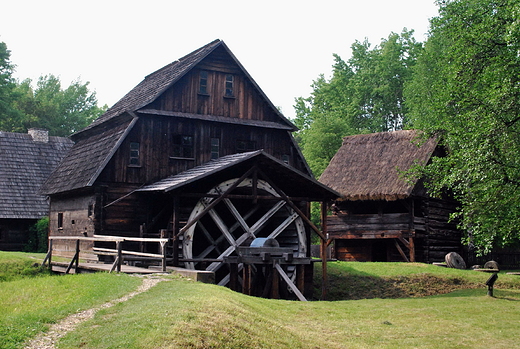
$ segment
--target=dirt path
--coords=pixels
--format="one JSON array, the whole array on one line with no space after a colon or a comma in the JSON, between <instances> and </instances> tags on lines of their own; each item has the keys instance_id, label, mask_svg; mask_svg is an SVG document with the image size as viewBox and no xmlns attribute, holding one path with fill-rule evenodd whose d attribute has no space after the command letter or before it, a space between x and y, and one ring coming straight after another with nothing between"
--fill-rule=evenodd
<instances>
[{"instance_id":1,"label":"dirt path","mask_svg":"<svg viewBox=\"0 0 520 349\"><path fill-rule=\"evenodd\" d=\"M25 347L25 349L55 349L55 344L58 340L69 332L74 330L81 323L94 317L98 310L111 307L119 303L126 301L139 294L148 290L160 282L166 280L160 277L148 275L149 276L143 276L143 281L136 291L130 293L118 299L106 303L98 307L86 310L69 316L58 323L51 326L48 332L43 333L29 342Z\"/></svg>"}]
</instances>

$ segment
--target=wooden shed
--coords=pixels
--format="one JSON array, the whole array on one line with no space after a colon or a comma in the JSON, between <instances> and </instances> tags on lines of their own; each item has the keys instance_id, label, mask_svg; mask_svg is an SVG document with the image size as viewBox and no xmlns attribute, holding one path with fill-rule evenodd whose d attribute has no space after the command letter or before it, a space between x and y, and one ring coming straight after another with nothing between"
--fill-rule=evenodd
<instances>
[{"instance_id":1,"label":"wooden shed","mask_svg":"<svg viewBox=\"0 0 520 349\"><path fill-rule=\"evenodd\" d=\"M48 136L48 131L39 129L30 129L27 134L6 132L0 131L0 194L2 199L0 203L0 250L21 251L28 242L29 236L29 229L40 219L48 215L49 205L44 195L39 194L40 187L45 180L72 146L72 141L68 138Z\"/></svg>"},{"instance_id":2,"label":"wooden shed","mask_svg":"<svg viewBox=\"0 0 520 349\"><path fill-rule=\"evenodd\" d=\"M445 255L450 252L462 253L461 232L456 229L456 224L449 219L450 214L456 211L457 203L448 197L440 199L431 197L426 191L422 178L405 178L402 173L415 165L426 165L433 156L443 156L443 149L438 146L438 141L434 138L424 141L416 130L398 131L350 136L343 139L342 145L320 178L320 181L341 194L341 198L335 201L332 207L332 214L327 217L327 231L330 238L334 240L335 254L339 260L358 261L414 261L431 263L444 261Z\"/></svg>"},{"instance_id":3,"label":"wooden shed","mask_svg":"<svg viewBox=\"0 0 520 349\"><path fill-rule=\"evenodd\" d=\"M167 253L169 265L215 271L219 284L229 284L230 270L223 258L237 255L237 248L259 237L274 237L281 246L291 248L295 256L307 258L310 230L320 232L308 219L310 201L331 201L338 194L314 179L292 135L296 128L271 102L224 43L217 39L149 75L89 127L72 136L76 144L42 188L51 200L50 232L54 236L68 235L87 236L101 235L168 238ZM64 254L71 253L74 247L64 241L55 247ZM152 252L153 247L136 243L124 248ZM99 245L82 248L95 252Z\"/></svg>"}]
</instances>

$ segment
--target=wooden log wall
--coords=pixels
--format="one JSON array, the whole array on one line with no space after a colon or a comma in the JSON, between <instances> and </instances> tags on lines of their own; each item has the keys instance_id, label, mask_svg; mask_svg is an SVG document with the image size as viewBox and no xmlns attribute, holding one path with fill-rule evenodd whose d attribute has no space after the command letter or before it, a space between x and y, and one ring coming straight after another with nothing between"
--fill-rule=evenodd
<instances>
[{"instance_id":1,"label":"wooden log wall","mask_svg":"<svg viewBox=\"0 0 520 349\"><path fill-rule=\"evenodd\" d=\"M252 127L179 118L173 117L156 116L152 117L142 117L119 148L98 179L99 183L131 183L138 184L149 183L173 175L211 160L211 138L220 138L220 156L228 155L237 153L237 141L250 141L255 145L255 150L262 149L280 160L285 155L289 155L289 164L299 170L305 172L304 164L299 159L299 155L295 149L290 135L286 130L272 129L267 130L259 127ZM193 149L193 158L187 158L173 157L174 141L174 135L192 135L194 140ZM139 165L130 165L130 145L133 141L139 143Z\"/></svg>"}]
</instances>

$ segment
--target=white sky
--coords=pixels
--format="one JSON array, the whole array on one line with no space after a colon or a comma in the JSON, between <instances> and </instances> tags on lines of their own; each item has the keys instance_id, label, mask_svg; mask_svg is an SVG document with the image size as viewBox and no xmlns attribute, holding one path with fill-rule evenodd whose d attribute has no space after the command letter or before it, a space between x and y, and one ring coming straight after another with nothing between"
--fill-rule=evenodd
<instances>
[{"instance_id":1,"label":"white sky","mask_svg":"<svg viewBox=\"0 0 520 349\"><path fill-rule=\"evenodd\" d=\"M404 27L415 30L416 40L425 41L430 18L438 15L434 0L264 0L257 1L237 0L168 0L0 0L0 41L4 41L11 52L11 62L17 65L15 77L20 79L31 78L35 82L40 75L51 74L59 76L65 88L78 77L83 83L90 82L90 89L96 91L99 105L107 104L111 106L149 74L169 63L216 39L222 39L270 99L287 117L294 118L294 98L310 96L312 82L321 74L330 77L335 52L345 60L349 58L351 44L356 40L363 41L366 37L372 45L377 45L392 32L400 33Z\"/></svg>"}]
</instances>

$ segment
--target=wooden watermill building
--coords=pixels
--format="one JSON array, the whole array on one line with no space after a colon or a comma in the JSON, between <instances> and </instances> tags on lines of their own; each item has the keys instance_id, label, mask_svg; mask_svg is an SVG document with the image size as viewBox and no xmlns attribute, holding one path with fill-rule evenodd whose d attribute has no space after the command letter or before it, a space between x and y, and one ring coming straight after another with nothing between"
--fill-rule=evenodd
<instances>
[{"instance_id":1,"label":"wooden watermill building","mask_svg":"<svg viewBox=\"0 0 520 349\"><path fill-rule=\"evenodd\" d=\"M215 272L217 282L225 286L234 280L230 258L238 255L238 247L247 246L254 238L271 238L278 241L280 248L288 248L292 258L308 259L311 229L321 233L308 219L310 201L327 202L339 194L314 179L292 135L297 128L280 113L224 43L216 40L149 75L89 127L73 135L74 147L44 185L43 190L51 199L50 235L160 237L167 238L166 252L169 265ZM97 242L82 248L100 259L109 258L98 252L103 246ZM151 253L156 247L136 242L124 248ZM73 247L65 241L56 241L55 249L63 254L72 253ZM308 290L312 268L307 264L307 276L300 272L300 287ZM296 264L283 263L287 275L297 280ZM242 268L244 263L237 263L237 274ZM253 295L252 289L248 283L247 290Z\"/></svg>"},{"instance_id":2,"label":"wooden watermill building","mask_svg":"<svg viewBox=\"0 0 520 349\"><path fill-rule=\"evenodd\" d=\"M342 145L320 178L320 181L340 193L342 197L334 202L332 214L327 217L327 226L329 237L334 240L335 254L339 260L358 261L396 261L443 262L446 254L450 252L462 253L461 232L456 229L456 224L449 221L449 215L455 211L457 203L447 197L442 199L431 197L426 191L422 178L405 178L402 173L415 165L425 165L433 156L443 156L443 149L439 147L436 139L422 140L417 131L411 130L398 131L359 135L344 137Z\"/></svg>"}]
</instances>

